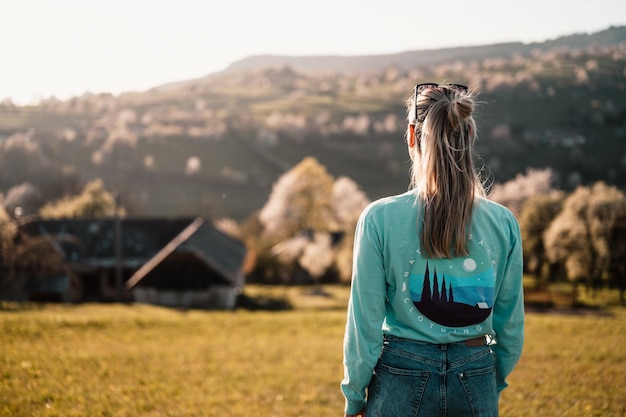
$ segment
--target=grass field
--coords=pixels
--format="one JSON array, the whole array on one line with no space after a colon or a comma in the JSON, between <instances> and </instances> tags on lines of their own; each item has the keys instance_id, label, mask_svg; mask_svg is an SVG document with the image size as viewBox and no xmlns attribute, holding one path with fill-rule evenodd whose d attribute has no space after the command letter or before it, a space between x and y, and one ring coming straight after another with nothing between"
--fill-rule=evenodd
<instances>
[{"instance_id":1,"label":"grass field","mask_svg":"<svg viewBox=\"0 0 626 417\"><path fill-rule=\"evenodd\" d=\"M228 312L184 311L141 305L93 304L75 305L23 305L3 304L0 310L0 416L286 416L342 416L343 400L338 387L342 374L341 351L347 294L346 287L324 287L322 292L303 287L287 287L271 290L251 286L246 292L253 297L280 297L289 301L294 309L274 312L240 310ZM522 360L510 378L511 387L501 397L501 417L539 416L556 417L606 416L621 417L626 415L626 310L613 308L588 314L553 314L527 313L527 342Z\"/></svg>"}]
</instances>

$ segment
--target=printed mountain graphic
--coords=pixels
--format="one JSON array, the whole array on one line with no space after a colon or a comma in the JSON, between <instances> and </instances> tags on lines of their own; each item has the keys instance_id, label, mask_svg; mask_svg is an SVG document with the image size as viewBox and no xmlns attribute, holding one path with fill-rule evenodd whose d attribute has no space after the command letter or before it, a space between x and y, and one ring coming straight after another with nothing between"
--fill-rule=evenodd
<instances>
[{"instance_id":1,"label":"printed mountain graphic","mask_svg":"<svg viewBox=\"0 0 626 417\"><path fill-rule=\"evenodd\" d=\"M429 269L427 265L425 273L422 294L420 302L414 302L415 307L426 317L438 324L449 327L464 327L481 323L490 315L492 308L484 302L478 302L474 305L458 302L454 298L454 290L453 286L446 283L445 276L442 276L442 282L440 287L437 272L434 272L432 290L431 287Z\"/></svg>"}]
</instances>

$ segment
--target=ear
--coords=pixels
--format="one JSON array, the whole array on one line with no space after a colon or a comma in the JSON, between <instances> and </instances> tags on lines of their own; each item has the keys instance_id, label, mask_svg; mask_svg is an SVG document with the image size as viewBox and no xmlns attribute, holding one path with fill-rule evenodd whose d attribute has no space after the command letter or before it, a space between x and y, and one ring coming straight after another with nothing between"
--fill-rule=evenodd
<instances>
[{"instance_id":1,"label":"ear","mask_svg":"<svg viewBox=\"0 0 626 417\"><path fill-rule=\"evenodd\" d=\"M409 134L408 143L410 148L416 147L415 146L415 124L410 124L409 127Z\"/></svg>"}]
</instances>

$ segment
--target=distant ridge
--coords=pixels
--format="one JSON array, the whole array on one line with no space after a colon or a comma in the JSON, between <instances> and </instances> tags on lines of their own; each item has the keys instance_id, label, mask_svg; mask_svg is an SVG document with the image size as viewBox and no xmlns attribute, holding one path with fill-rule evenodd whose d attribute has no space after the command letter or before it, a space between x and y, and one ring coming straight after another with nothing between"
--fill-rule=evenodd
<instances>
[{"instance_id":1,"label":"distant ridge","mask_svg":"<svg viewBox=\"0 0 626 417\"><path fill-rule=\"evenodd\" d=\"M561 47L576 49L588 48L593 45L606 46L619 44L626 41L626 26L612 26L605 30L590 34L573 34L542 42L525 44L520 42L502 43L489 45L457 47L437 49L410 51L390 54L345 56L330 55L306 56L264 55L251 56L232 63L224 72L241 72L288 66L297 71L305 73L348 73L378 71L392 65L405 70L457 60L479 60L487 58L510 56L515 53L527 57L535 48L544 51Z\"/></svg>"},{"instance_id":2,"label":"distant ridge","mask_svg":"<svg viewBox=\"0 0 626 417\"><path fill-rule=\"evenodd\" d=\"M414 51L391 54L350 56L302 56L262 55L245 58L230 65L226 70L227 72L258 70L270 67L281 67L288 66L297 71L305 73L318 73L322 72L335 73L363 72L380 70L392 65L404 69L408 69L420 66L430 65L457 59L481 59L509 54L513 51L519 51L529 48L521 43L505 43L495 45L485 46L459 47L431 50Z\"/></svg>"}]
</instances>

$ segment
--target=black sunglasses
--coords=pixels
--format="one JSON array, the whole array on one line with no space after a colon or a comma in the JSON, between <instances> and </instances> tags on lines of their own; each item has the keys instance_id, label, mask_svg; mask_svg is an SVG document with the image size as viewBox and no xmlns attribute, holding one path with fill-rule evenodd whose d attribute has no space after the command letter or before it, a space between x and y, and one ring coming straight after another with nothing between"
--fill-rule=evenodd
<instances>
[{"instance_id":1,"label":"black sunglasses","mask_svg":"<svg viewBox=\"0 0 626 417\"><path fill-rule=\"evenodd\" d=\"M414 86L416 96L426 90L441 87L449 88L458 92L465 93L468 91L468 86L460 84L447 84L425 83L421 83Z\"/></svg>"},{"instance_id":2,"label":"black sunglasses","mask_svg":"<svg viewBox=\"0 0 626 417\"><path fill-rule=\"evenodd\" d=\"M413 103L413 113L411 116L411 120L417 120L417 96L427 90L441 87L448 88L460 93L468 93L468 86L460 84L453 84L455 83L448 84L426 83L415 84L414 90Z\"/></svg>"}]
</instances>

